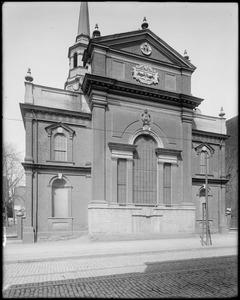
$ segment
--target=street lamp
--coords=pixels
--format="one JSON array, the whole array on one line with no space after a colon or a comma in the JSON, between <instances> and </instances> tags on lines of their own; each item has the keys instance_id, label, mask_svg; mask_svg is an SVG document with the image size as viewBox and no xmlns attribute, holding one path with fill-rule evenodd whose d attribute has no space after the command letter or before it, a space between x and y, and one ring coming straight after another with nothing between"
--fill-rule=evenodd
<instances>
[{"instance_id":1,"label":"street lamp","mask_svg":"<svg viewBox=\"0 0 240 300\"><path fill-rule=\"evenodd\" d=\"M208 173L207 166L207 161L208 157L207 147L203 145L202 150L205 154L205 194L206 210L206 245L209 245L209 231L210 233L209 226L209 220L208 203L208 176L207 171ZM204 220L203 221L204 223Z\"/></svg>"}]
</instances>

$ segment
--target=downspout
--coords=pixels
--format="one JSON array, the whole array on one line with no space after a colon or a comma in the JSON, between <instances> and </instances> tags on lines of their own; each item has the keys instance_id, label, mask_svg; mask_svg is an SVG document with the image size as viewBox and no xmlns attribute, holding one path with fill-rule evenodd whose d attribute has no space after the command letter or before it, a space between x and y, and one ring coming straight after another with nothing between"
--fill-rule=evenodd
<instances>
[{"instance_id":1,"label":"downspout","mask_svg":"<svg viewBox=\"0 0 240 300\"><path fill-rule=\"evenodd\" d=\"M34 238L35 242L37 242L38 224L38 169L36 169L35 174L36 189L35 190L35 200L36 198L35 205L35 217L34 232L35 236ZM35 163L38 164L38 119L37 119L35 114L32 110L34 118L36 122L35 135Z\"/></svg>"}]
</instances>

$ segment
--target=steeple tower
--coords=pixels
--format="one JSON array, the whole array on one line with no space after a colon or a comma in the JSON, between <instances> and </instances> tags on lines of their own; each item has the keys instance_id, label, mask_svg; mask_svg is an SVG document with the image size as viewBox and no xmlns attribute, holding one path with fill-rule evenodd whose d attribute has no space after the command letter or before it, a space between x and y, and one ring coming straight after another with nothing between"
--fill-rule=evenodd
<instances>
[{"instance_id":1,"label":"steeple tower","mask_svg":"<svg viewBox=\"0 0 240 300\"><path fill-rule=\"evenodd\" d=\"M78 27L77 36L75 42L75 44L70 47L68 52L69 64L69 72L67 80L64 87L66 90L75 91L79 91L80 89L83 78L86 73L89 72L88 67L83 67L82 59L84 51L87 47L90 39L90 25L89 21L88 2L81 2L80 9Z\"/></svg>"},{"instance_id":2,"label":"steeple tower","mask_svg":"<svg viewBox=\"0 0 240 300\"><path fill-rule=\"evenodd\" d=\"M89 14L88 9L88 2L81 2L80 10L78 27L78 31L76 39L76 42L83 42L87 41L88 44L90 37Z\"/></svg>"}]
</instances>

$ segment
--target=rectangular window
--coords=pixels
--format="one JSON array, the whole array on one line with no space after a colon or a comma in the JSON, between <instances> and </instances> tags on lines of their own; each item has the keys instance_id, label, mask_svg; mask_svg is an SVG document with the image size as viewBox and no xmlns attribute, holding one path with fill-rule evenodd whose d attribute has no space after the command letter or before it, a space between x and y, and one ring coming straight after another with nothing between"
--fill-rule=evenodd
<instances>
[{"instance_id":1,"label":"rectangular window","mask_svg":"<svg viewBox=\"0 0 240 300\"><path fill-rule=\"evenodd\" d=\"M164 200L163 198L163 203L169 205L171 204L171 165L170 163L166 163L164 164L163 177L163 194Z\"/></svg>"},{"instance_id":2,"label":"rectangular window","mask_svg":"<svg viewBox=\"0 0 240 300\"><path fill-rule=\"evenodd\" d=\"M117 199L118 203L126 203L126 176L127 164L126 159L118 159L117 174Z\"/></svg>"},{"instance_id":3,"label":"rectangular window","mask_svg":"<svg viewBox=\"0 0 240 300\"><path fill-rule=\"evenodd\" d=\"M205 162L206 157L205 157L206 155L204 151L203 150L200 154L200 174L205 174L206 170L206 160ZM207 154L207 172L209 175L209 154Z\"/></svg>"},{"instance_id":4,"label":"rectangular window","mask_svg":"<svg viewBox=\"0 0 240 300\"><path fill-rule=\"evenodd\" d=\"M66 161L67 159L67 141L66 137L62 134L57 134L54 139L54 159L58 161Z\"/></svg>"}]
</instances>

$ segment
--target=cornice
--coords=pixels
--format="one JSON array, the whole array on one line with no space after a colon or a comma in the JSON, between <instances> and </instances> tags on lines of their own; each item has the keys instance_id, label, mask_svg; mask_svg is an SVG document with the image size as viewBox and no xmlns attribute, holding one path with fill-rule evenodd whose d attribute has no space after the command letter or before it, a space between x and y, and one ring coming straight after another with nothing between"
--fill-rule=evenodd
<instances>
[{"instance_id":1,"label":"cornice","mask_svg":"<svg viewBox=\"0 0 240 300\"><path fill-rule=\"evenodd\" d=\"M64 163L61 165L47 164L43 164L29 163L23 162L22 164L25 170L30 170L34 171L41 170L53 170L60 171L64 172L69 171L76 173L91 173L91 166L84 166L78 167L74 166L64 165Z\"/></svg>"},{"instance_id":2,"label":"cornice","mask_svg":"<svg viewBox=\"0 0 240 300\"><path fill-rule=\"evenodd\" d=\"M226 139L230 137L230 135L217 133L213 132L205 131L194 129L192 129L193 140L194 142L194 136L202 136L202 137L204 136L213 138L222 139Z\"/></svg>"},{"instance_id":3,"label":"cornice","mask_svg":"<svg viewBox=\"0 0 240 300\"><path fill-rule=\"evenodd\" d=\"M170 155L181 156L182 150L171 149L161 148L157 148L155 151L157 155L167 155L165 154Z\"/></svg>"},{"instance_id":4,"label":"cornice","mask_svg":"<svg viewBox=\"0 0 240 300\"><path fill-rule=\"evenodd\" d=\"M132 152L136 150L137 146L137 145L128 144L124 144L120 143L109 142L108 145L111 150L120 150L125 151L123 150L128 151L132 151Z\"/></svg>"},{"instance_id":5,"label":"cornice","mask_svg":"<svg viewBox=\"0 0 240 300\"><path fill-rule=\"evenodd\" d=\"M85 74L84 80L82 85L82 89L85 94L90 95L92 90L105 91L106 93L110 93L122 96L133 97L141 98L145 100L164 103L177 106L186 107L192 109L198 106L203 100L203 99L195 97L190 95L174 93L175 92L166 91L145 86L133 84L128 82L121 81L114 79L91 74Z\"/></svg>"},{"instance_id":6,"label":"cornice","mask_svg":"<svg viewBox=\"0 0 240 300\"><path fill-rule=\"evenodd\" d=\"M209 178L208 176L208 183L211 184L220 184L224 185L228 183L229 180L227 179L213 178ZM193 177L192 179L192 183L196 183L205 184L205 177L203 178L199 178Z\"/></svg>"},{"instance_id":7,"label":"cornice","mask_svg":"<svg viewBox=\"0 0 240 300\"><path fill-rule=\"evenodd\" d=\"M33 112L31 111L42 113L47 113L57 115L61 115L61 116L65 115L69 117L70 116L83 119L87 119L91 120L92 116L92 114L91 113L72 111L63 109L48 107L44 106L40 106L32 104L20 103L20 107L22 114L23 117L24 115L24 113L29 112Z\"/></svg>"}]
</instances>

